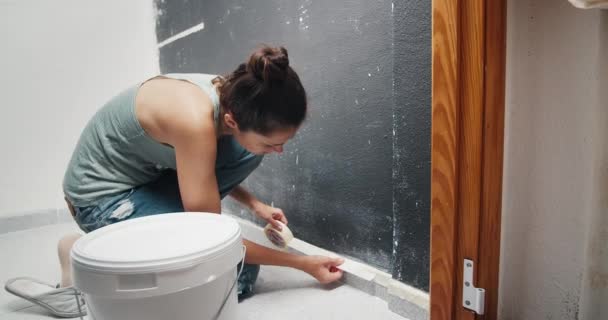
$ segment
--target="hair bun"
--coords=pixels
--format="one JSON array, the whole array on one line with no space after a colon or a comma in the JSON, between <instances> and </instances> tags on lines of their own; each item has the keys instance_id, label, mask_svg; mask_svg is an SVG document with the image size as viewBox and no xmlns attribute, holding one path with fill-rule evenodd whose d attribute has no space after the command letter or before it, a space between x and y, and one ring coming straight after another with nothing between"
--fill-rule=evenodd
<instances>
[{"instance_id":1,"label":"hair bun","mask_svg":"<svg viewBox=\"0 0 608 320\"><path fill-rule=\"evenodd\" d=\"M289 65L288 52L284 47L280 47L274 48L266 45L259 48L251 54L247 66L247 71L252 73L257 78L265 82L274 81L283 81L286 77Z\"/></svg>"}]
</instances>

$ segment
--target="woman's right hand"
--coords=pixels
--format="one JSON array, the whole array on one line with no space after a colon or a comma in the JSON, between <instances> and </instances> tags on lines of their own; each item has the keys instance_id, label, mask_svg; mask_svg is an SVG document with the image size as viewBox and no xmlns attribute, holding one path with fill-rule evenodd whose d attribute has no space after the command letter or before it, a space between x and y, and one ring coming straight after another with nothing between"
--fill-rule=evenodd
<instances>
[{"instance_id":1,"label":"woman's right hand","mask_svg":"<svg viewBox=\"0 0 608 320\"><path fill-rule=\"evenodd\" d=\"M341 279L343 275L343 271L336 268L344 263L344 259L340 258L333 258L322 256L306 256L304 264L302 270L306 272L318 280L322 284L327 284Z\"/></svg>"}]
</instances>

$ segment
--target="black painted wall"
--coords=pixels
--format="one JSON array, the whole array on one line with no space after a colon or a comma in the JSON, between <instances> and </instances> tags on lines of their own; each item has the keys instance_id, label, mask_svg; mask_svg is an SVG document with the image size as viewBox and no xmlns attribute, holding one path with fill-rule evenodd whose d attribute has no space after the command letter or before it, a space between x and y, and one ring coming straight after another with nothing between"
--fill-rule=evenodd
<instances>
[{"instance_id":1,"label":"black painted wall","mask_svg":"<svg viewBox=\"0 0 608 320\"><path fill-rule=\"evenodd\" d=\"M428 291L429 267L430 128L430 1L337 1L285 0L167 1L157 0L157 34L159 43L202 22L205 28L159 48L161 72L196 72L222 74L232 71L258 43L284 46L289 50L291 66L299 73L309 97L310 111L308 120L281 156L267 156L260 167L244 184L261 199L283 209L296 236L308 242L370 264L393 273L394 278ZM232 201L224 201L225 206L247 218L252 216Z\"/></svg>"},{"instance_id":2,"label":"black painted wall","mask_svg":"<svg viewBox=\"0 0 608 320\"><path fill-rule=\"evenodd\" d=\"M431 112L431 1L425 0L407 1L394 1L394 95L395 103L393 107L394 124L393 153L393 210L395 225L395 237L392 270L393 277L428 291L430 264L430 184L431 150L430 146Z\"/></svg>"}]
</instances>

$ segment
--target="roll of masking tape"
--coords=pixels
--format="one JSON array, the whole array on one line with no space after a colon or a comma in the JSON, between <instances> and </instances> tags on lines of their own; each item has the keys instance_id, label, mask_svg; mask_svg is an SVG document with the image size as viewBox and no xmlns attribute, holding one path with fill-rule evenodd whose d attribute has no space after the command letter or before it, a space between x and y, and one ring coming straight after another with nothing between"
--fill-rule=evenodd
<instances>
[{"instance_id":1,"label":"roll of masking tape","mask_svg":"<svg viewBox=\"0 0 608 320\"><path fill-rule=\"evenodd\" d=\"M277 230L273 225L269 224L264 228L264 232L269 241L278 248L285 249L288 247L289 242L293 239L293 235L290 229L286 225L279 221L276 222L281 225L282 229L281 231Z\"/></svg>"}]
</instances>

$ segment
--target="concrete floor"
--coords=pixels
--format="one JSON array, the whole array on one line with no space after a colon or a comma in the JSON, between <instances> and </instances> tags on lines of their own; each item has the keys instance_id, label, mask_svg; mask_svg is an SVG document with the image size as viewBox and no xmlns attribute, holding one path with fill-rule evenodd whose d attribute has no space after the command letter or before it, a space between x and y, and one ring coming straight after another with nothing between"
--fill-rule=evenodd
<instances>
[{"instance_id":1,"label":"concrete floor","mask_svg":"<svg viewBox=\"0 0 608 320\"><path fill-rule=\"evenodd\" d=\"M256 295L239 304L241 319L247 320L287 318L291 320L313 319L317 320L332 319L376 319L401 320L405 319L389 311L386 302L347 285L320 286L311 276L293 269L266 266L262 268L256 287ZM0 235L0 280L2 284L9 278L21 276L29 276L51 283L56 283L59 279L59 266L56 255L56 245L59 238L66 233L79 231L74 223L48 226ZM2 290L0 294L0 320L21 320L50 319L43 309Z\"/></svg>"}]
</instances>

